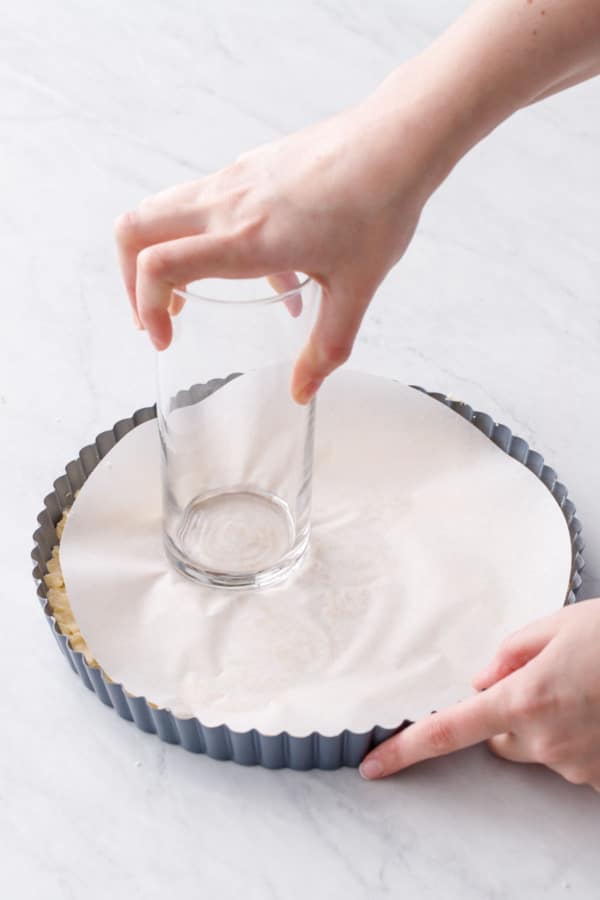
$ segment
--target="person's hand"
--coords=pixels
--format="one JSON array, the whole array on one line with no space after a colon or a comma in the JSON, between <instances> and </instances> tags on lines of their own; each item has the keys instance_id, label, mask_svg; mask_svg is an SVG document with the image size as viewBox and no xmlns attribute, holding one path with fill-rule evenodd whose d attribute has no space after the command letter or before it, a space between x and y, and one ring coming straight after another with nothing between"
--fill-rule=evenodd
<instances>
[{"instance_id":1,"label":"person's hand","mask_svg":"<svg viewBox=\"0 0 600 900\"><path fill-rule=\"evenodd\" d=\"M292 391L298 402L307 402L327 374L348 357L368 302L387 271L403 254L412 237L424 203L456 163L470 148L519 108L600 71L600 9L596 0L546 0L544 8L514 0L493 4L479 0L421 54L397 68L364 103L329 120L241 156L233 165L205 178L156 194L116 221L116 234L125 282L137 324L147 329L157 349L165 349L171 339L171 319L183 302L172 290L202 277L246 277L274 275L288 280L294 271L307 273L323 286L324 299L315 329L294 370Z\"/></svg>"},{"instance_id":2,"label":"person's hand","mask_svg":"<svg viewBox=\"0 0 600 900\"><path fill-rule=\"evenodd\" d=\"M400 258L411 239L423 205L432 189L430 136L411 128L409 116L394 110L393 123L386 119L385 105L375 100L285 138L243 154L234 164L207 177L169 189L147 199L117 220L116 234L123 275L136 322L147 330L157 350L167 348L171 338L170 313L176 313L182 302L172 289L204 277L250 277L276 274L272 282L293 271L305 272L323 286L323 302L311 339L296 364L291 388L296 401L307 402L325 377L349 356L358 327L373 293L393 263Z\"/></svg>"},{"instance_id":3,"label":"person's hand","mask_svg":"<svg viewBox=\"0 0 600 900\"><path fill-rule=\"evenodd\" d=\"M507 639L490 665L474 679L474 687L482 693L417 722L380 745L365 758L360 770L365 778L377 778L389 775L425 759L447 754L485 740L497 755L516 762L544 764L570 782L591 785L600 792L600 598L566 607L555 614L530 624Z\"/></svg>"}]
</instances>

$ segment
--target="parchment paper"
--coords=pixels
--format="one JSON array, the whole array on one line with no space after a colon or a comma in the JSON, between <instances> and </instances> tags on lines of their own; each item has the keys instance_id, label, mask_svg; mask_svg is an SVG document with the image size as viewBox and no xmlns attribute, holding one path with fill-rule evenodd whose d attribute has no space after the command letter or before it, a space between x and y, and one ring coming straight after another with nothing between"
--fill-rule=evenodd
<instances>
[{"instance_id":1,"label":"parchment paper","mask_svg":"<svg viewBox=\"0 0 600 900\"><path fill-rule=\"evenodd\" d=\"M470 679L491 657L503 635L562 606L567 591L571 561L569 532L559 507L539 479L455 413L417 390L380 378L343 370L328 381L318 398L311 547L303 568L282 586L259 592L226 592L197 586L170 570L162 550L159 445L155 420L137 427L114 447L86 481L69 517L61 543L62 566L71 606L93 654L114 681L181 716L194 715L207 725L225 724L238 731L336 734L346 728L359 732L416 718L471 694ZM236 379L202 403L220 403L227 421L227 404L251 386L250 375ZM233 431L243 435L247 423L230 420ZM265 442L271 430L265 422Z\"/></svg>"}]
</instances>

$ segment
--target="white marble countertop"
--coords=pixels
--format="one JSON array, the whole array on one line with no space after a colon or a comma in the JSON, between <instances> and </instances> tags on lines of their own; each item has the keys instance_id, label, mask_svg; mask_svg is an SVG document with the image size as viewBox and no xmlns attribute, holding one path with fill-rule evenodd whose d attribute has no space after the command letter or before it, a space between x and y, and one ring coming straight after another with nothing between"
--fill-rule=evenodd
<instances>
[{"instance_id":1,"label":"white marble countertop","mask_svg":"<svg viewBox=\"0 0 600 900\"><path fill-rule=\"evenodd\" d=\"M545 898L598 896L600 800L590 789L572 787L540 768L504 764L480 748L422 765L386 782L365 784L354 771L297 773L247 769L189 754L128 726L87 692L61 660L36 602L28 557L35 520L44 495L64 465L96 433L154 398L153 355L145 337L133 329L114 260L111 225L116 214L158 188L211 171L247 148L329 114L367 93L390 68L428 42L464 5L460 2L259 0L251 5L238 0L21 1L3 6L0 22L0 256L3 285L0 363L1 494L4 514L1 548L5 635L0 659L2 727L0 759L0 868L4 893L15 900L178 897L317 898ZM585 594L600 593L600 479L597 471L600 377L600 199L598 181L600 80L516 115L464 161L429 204L408 255L384 283L364 325L353 364L453 394L501 419L541 450L567 484L581 514L588 546Z\"/></svg>"}]
</instances>

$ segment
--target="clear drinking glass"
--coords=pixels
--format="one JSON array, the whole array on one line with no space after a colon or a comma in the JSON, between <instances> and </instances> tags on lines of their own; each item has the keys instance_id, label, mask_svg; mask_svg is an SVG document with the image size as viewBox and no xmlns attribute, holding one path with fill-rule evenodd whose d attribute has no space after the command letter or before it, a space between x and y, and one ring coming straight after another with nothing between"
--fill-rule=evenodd
<instances>
[{"instance_id":1,"label":"clear drinking glass","mask_svg":"<svg viewBox=\"0 0 600 900\"><path fill-rule=\"evenodd\" d=\"M245 588L268 586L281 581L301 560L309 544L315 402L303 407L291 400L290 386L293 363L308 338L320 301L320 287L310 279L290 273L257 280L207 279L179 294L186 300L180 313L173 317L173 340L168 349L158 354L158 418L162 449L163 531L167 557L178 570L197 581L220 587Z\"/></svg>"}]
</instances>

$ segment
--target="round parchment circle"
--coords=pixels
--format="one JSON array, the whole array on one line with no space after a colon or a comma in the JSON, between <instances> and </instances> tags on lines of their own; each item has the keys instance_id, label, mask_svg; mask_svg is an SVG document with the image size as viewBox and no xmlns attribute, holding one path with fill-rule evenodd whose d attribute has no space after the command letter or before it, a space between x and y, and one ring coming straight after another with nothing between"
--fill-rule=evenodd
<instances>
[{"instance_id":1,"label":"round parchment circle","mask_svg":"<svg viewBox=\"0 0 600 900\"><path fill-rule=\"evenodd\" d=\"M181 716L194 716L208 726L224 723L237 732L255 728L265 734L336 734L345 729L363 733L376 725L392 728L471 694L471 676L490 659L503 635L562 606L571 570L571 545L565 517L547 489L526 467L507 456L472 425L425 394L388 380L344 370L331 379L319 395L315 453L313 531L309 555L302 569L284 585L261 592L223 592L190 583L169 569L162 550L159 446L155 420L139 426L118 442L87 479L71 512L61 542L62 569L72 608L92 653L114 681ZM231 422L225 410L239 391L253 390L252 376L243 376L201 402L221 404L231 440L249 424ZM255 465L269 457L257 447ZM265 421L265 444L271 432Z\"/></svg>"}]
</instances>

